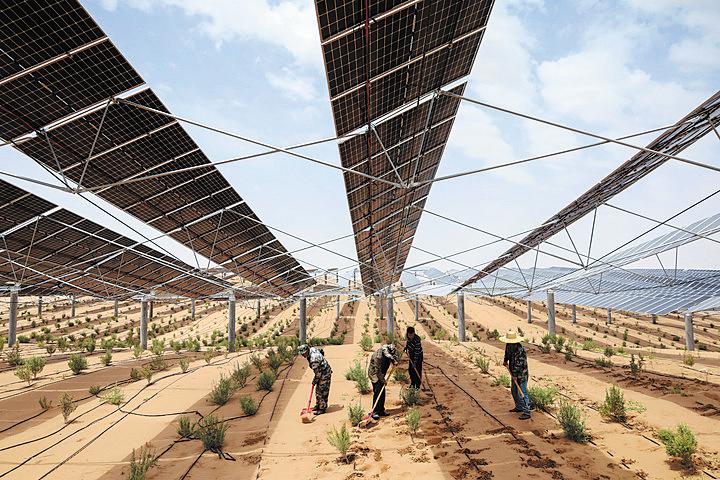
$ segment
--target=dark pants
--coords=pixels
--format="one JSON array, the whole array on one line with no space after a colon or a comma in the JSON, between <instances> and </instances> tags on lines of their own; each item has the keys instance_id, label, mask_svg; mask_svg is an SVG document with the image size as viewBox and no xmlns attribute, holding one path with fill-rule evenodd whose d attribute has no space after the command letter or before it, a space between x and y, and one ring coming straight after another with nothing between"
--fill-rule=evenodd
<instances>
[{"instance_id":1,"label":"dark pants","mask_svg":"<svg viewBox=\"0 0 720 480\"><path fill-rule=\"evenodd\" d=\"M411 357L409 360L409 368L410 384L411 386L419 389L421 384L422 374L422 367L423 359L421 355L419 358L412 359Z\"/></svg>"},{"instance_id":2,"label":"dark pants","mask_svg":"<svg viewBox=\"0 0 720 480\"><path fill-rule=\"evenodd\" d=\"M522 394L522 396L518 390L515 381L512 382L511 388L511 392L513 399L515 403L515 408L524 412L525 413L530 414L530 405L529 398L527 392L527 378L523 381L518 381Z\"/></svg>"},{"instance_id":3,"label":"dark pants","mask_svg":"<svg viewBox=\"0 0 720 480\"><path fill-rule=\"evenodd\" d=\"M383 382L372 383L373 387L373 405L375 405L374 413L380 414L385 412L385 390L383 390Z\"/></svg>"}]
</instances>

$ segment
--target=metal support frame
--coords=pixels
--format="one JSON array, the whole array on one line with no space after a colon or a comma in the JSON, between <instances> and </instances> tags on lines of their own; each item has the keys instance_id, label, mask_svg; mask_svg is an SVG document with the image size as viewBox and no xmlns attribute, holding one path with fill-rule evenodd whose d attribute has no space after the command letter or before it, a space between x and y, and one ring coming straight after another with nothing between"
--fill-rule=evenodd
<instances>
[{"instance_id":1,"label":"metal support frame","mask_svg":"<svg viewBox=\"0 0 720 480\"><path fill-rule=\"evenodd\" d=\"M651 318L652 322L653 325L657 324L657 316L656 314L652 314Z\"/></svg>"},{"instance_id":2,"label":"metal support frame","mask_svg":"<svg viewBox=\"0 0 720 480\"><path fill-rule=\"evenodd\" d=\"M572 324L576 324L577 322L577 307L574 303L571 308L572 308Z\"/></svg>"},{"instance_id":3,"label":"metal support frame","mask_svg":"<svg viewBox=\"0 0 720 480\"><path fill-rule=\"evenodd\" d=\"M147 349L147 336L148 318L149 308L148 304L149 300L145 297L141 299L140 334L140 347L143 351Z\"/></svg>"},{"instance_id":4,"label":"metal support frame","mask_svg":"<svg viewBox=\"0 0 720 480\"><path fill-rule=\"evenodd\" d=\"M415 295L414 300L414 309L415 323L419 322L419 304L420 304L418 295Z\"/></svg>"},{"instance_id":5,"label":"metal support frame","mask_svg":"<svg viewBox=\"0 0 720 480\"><path fill-rule=\"evenodd\" d=\"M607 323L608 325L612 325L613 321L612 314L612 308L608 308L607 311Z\"/></svg>"},{"instance_id":6,"label":"metal support frame","mask_svg":"<svg viewBox=\"0 0 720 480\"><path fill-rule=\"evenodd\" d=\"M256 301L256 319L259 319L261 316L261 301L262 300L258 299Z\"/></svg>"},{"instance_id":7,"label":"metal support frame","mask_svg":"<svg viewBox=\"0 0 720 480\"><path fill-rule=\"evenodd\" d=\"M341 312L340 305L340 295L337 295L336 298L336 321L339 321L340 319L340 310Z\"/></svg>"},{"instance_id":8,"label":"metal support frame","mask_svg":"<svg viewBox=\"0 0 720 480\"><path fill-rule=\"evenodd\" d=\"M195 299L191 299L191 319L194 320L195 320L196 316L196 301Z\"/></svg>"},{"instance_id":9,"label":"metal support frame","mask_svg":"<svg viewBox=\"0 0 720 480\"><path fill-rule=\"evenodd\" d=\"M119 302L118 300L114 300L114 315L115 319L118 319L119 315Z\"/></svg>"},{"instance_id":10,"label":"metal support frame","mask_svg":"<svg viewBox=\"0 0 720 480\"><path fill-rule=\"evenodd\" d=\"M12 347L16 343L17 327L18 306L19 300L19 293L17 289L12 289L10 293L9 313L8 336L8 345Z\"/></svg>"},{"instance_id":11,"label":"metal support frame","mask_svg":"<svg viewBox=\"0 0 720 480\"><path fill-rule=\"evenodd\" d=\"M71 313L70 318L75 318L76 314L76 300L75 295L71 295Z\"/></svg>"},{"instance_id":12,"label":"metal support frame","mask_svg":"<svg viewBox=\"0 0 720 480\"><path fill-rule=\"evenodd\" d=\"M306 303L306 299L304 295L301 295L299 301L299 340L301 345L307 343L307 334Z\"/></svg>"},{"instance_id":13,"label":"metal support frame","mask_svg":"<svg viewBox=\"0 0 720 480\"><path fill-rule=\"evenodd\" d=\"M387 299L387 333L390 338L394 335L394 318L393 301L393 297L392 292L388 292Z\"/></svg>"},{"instance_id":14,"label":"metal support frame","mask_svg":"<svg viewBox=\"0 0 720 480\"><path fill-rule=\"evenodd\" d=\"M41 295L39 296L38 297L37 310L37 314L38 318L42 318L43 312L43 299Z\"/></svg>"},{"instance_id":15,"label":"metal support frame","mask_svg":"<svg viewBox=\"0 0 720 480\"><path fill-rule=\"evenodd\" d=\"M227 349L230 353L235 351L236 329L236 300L234 296L230 296L228 299L228 342Z\"/></svg>"},{"instance_id":16,"label":"metal support frame","mask_svg":"<svg viewBox=\"0 0 720 480\"><path fill-rule=\"evenodd\" d=\"M458 331L458 339L461 343L466 341L465 320L464 294L461 290L457 294L457 309Z\"/></svg>"},{"instance_id":17,"label":"metal support frame","mask_svg":"<svg viewBox=\"0 0 720 480\"><path fill-rule=\"evenodd\" d=\"M154 317L154 301L150 301L149 304L149 315L148 313L149 320L152 320Z\"/></svg>"},{"instance_id":18,"label":"metal support frame","mask_svg":"<svg viewBox=\"0 0 720 480\"><path fill-rule=\"evenodd\" d=\"M556 326L555 305L554 292L551 290L547 290L547 302L548 324L548 333L551 335L556 335Z\"/></svg>"},{"instance_id":19,"label":"metal support frame","mask_svg":"<svg viewBox=\"0 0 720 480\"><path fill-rule=\"evenodd\" d=\"M532 323L532 302L531 300L527 300L527 323L530 324Z\"/></svg>"},{"instance_id":20,"label":"metal support frame","mask_svg":"<svg viewBox=\"0 0 720 480\"><path fill-rule=\"evenodd\" d=\"M694 333L693 328L693 315L691 312L687 312L684 317L686 349L689 351L694 351L695 349Z\"/></svg>"}]
</instances>

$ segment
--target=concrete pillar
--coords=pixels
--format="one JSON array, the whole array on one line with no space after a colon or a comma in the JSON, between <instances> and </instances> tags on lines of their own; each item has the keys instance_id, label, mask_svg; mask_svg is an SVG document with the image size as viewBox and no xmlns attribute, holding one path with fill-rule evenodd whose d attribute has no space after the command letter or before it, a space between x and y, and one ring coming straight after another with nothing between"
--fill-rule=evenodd
<instances>
[{"instance_id":1,"label":"concrete pillar","mask_svg":"<svg viewBox=\"0 0 720 480\"><path fill-rule=\"evenodd\" d=\"M38 301L37 312L38 318L41 318L42 316L43 302L42 296L40 296L38 297Z\"/></svg>"},{"instance_id":2,"label":"concrete pillar","mask_svg":"<svg viewBox=\"0 0 720 480\"><path fill-rule=\"evenodd\" d=\"M10 292L9 317L9 324L8 345L12 346L16 343L17 325L17 319L19 295L17 290L13 290Z\"/></svg>"},{"instance_id":3,"label":"concrete pillar","mask_svg":"<svg viewBox=\"0 0 720 480\"><path fill-rule=\"evenodd\" d=\"M339 294L336 298L336 321L339 321L340 317L340 298Z\"/></svg>"},{"instance_id":4,"label":"concrete pillar","mask_svg":"<svg viewBox=\"0 0 720 480\"><path fill-rule=\"evenodd\" d=\"M464 294L461 290L457 294L457 302L458 336L458 340L461 342L465 342L466 338L465 333L465 323L464 300Z\"/></svg>"},{"instance_id":5,"label":"concrete pillar","mask_svg":"<svg viewBox=\"0 0 720 480\"><path fill-rule=\"evenodd\" d=\"M117 319L119 316L119 302L120 301L116 300L114 302L114 317Z\"/></svg>"},{"instance_id":6,"label":"concrete pillar","mask_svg":"<svg viewBox=\"0 0 720 480\"><path fill-rule=\"evenodd\" d=\"M300 297L299 312L299 336L300 344L305 344L307 341L307 332L306 317L306 298L303 296Z\"/></svg>"},{"instance_id":7,"label":"concrete pillar","mask_svg":"<svg viewBox=\"0 0 720 480\"><path fill-rule=\"evenodd\" d=\"M419 306L420 304L418 295L415 295L415 306L414 310L415 318L415 322L419 322Z\"/></svg>"},{"instance_id":8,"label":"concrete pillar","mask_svg":"<svg viewBox=\"0 0 720 480\"><path fill-rule=\"evenodd\" d=\"M235 352L236 325L236 301L234 296L230 296L228 300L228 345L227 347L229 352Z\"/></svg>"},{"instance_id":9,"label":"concrete pillar","mask_svg":"<svg viewBox=\"0 0 720 480\"><path fill-rule=\"evenodd\" d=\"M527 321L528 323L532 323L532 302L531 300L527 300Z\"/></svg>"},{"instance_id":10,"label":"concrete pillar","mask_svg":"<svg viewBox=\"0 0 720 480\"><path fill-rule=\"evenodd\" d=\"M612 319L612 310L613 309L609 308L607 310L607 324L610 325L611 325L613 320Z\"/></svg>"},{"instance_id":11,"label":"concrete pillar","mask_svg":"<svg viewBox=\"0 0 720 480\"><path fill-rule=\"evenodd\" d=\"M197 300L193 299L191 301L191 318L194 320L196 316L196 301Z\"/></svg>"},{"instance_id":12,"label":"concrete pillar","mask_svg":"<svg viewBox=\"0 0 720 480\"><path fill-rule=\"evenodd\" d=\"M387 332L388 336L394 336L394 321L393 302L393 298L391 292L387 297Z\"/></svg>"},{"instance_id":13,"label":"concrete pillar","mask_svg":"<svg viewBox=\"0 0 720 480\"><path fill-rule=\"evenodd\" d=\"M547 299L548 321L548 331L550 335L556 335L555 311L555 307L554 292L551 290L547 290Z\"/></svg>"},{"instance_id":14,"label":"concrete pillar","mask_svg":"<svg viewBox=\"0 0 720 480\"><path fill-rule=\"evenodd\" d=\"M689 351L695 351L695 345L693 327L693 314L689 312L684 315L685 325L685 331L686 349Z\"/></svg>"},{"instance_id":15,"label":"concrete pillar","mask_svg":"<svg viewBox=\"0 0 720 480\"><path fill-rule=\"evenodd\" d=\"M576 305L572 305L572 324L576 324L577 322L577 316L576 309Z\"/></svg>"},{"instance_id":16,"label":"concrete pillar","mask_svg":"<svg viewBox=\"0 0 720 480\"><path fill-rule=\"evenodd\" d=\"M657 315L653 314L652 317L652 324L657 324Z\"/></svg>"},{"instance_id":17,"label":"concrete pillar","mask_svg":"<svg viewBox=\"0 0 720 480\"><path fill-rule=\"evenodd\" d=\"M148 315L149 313L148 300L142 298L141 303L141 307L140 330L140 346L142 350L147 350L147 337Z\"/></svg>"},{"instance_id":18,"label":"concrete pillar","mask_svg":"<svg viewBox=\"0 0 720 480\"><path fill-rule=\"evenodd\" d=\"M261 315L261 303L260 299L257 299L256 304L256 319L259 319Z\"/></svg>"},{"instance_id":19,"label":"concrete pillar","mask_svg":"<svg viewBox=\"0 0 720 480\"><path fill-rule=\"evenodd\" d=\"M73 294L71 297L71 313L70 318L75 318L76 312L76 304L75 297Z\"/></svg>"}]
</instances>

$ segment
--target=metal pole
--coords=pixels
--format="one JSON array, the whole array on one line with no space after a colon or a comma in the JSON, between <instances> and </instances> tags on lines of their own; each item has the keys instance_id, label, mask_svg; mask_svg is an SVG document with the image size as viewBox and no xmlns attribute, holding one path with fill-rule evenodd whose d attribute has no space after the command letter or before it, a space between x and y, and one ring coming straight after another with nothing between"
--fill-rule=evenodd
<instances>
[{"instance_id":1,"label":"metal pole","mask_svg":"<svg viewBox=\"0 0 720 480\"><path fill-rule=\"evenodd\" d=\"M236 301L234 296L230 296L228 300L228 344L227 348L229 352L235 352L236 325Z\"/></svg>"},{"instance_id":2,"label":"metal pole","mask_svg":"<svg viewBox=\"0 0 720 480\"><path fill-rule=\"evenodd\" d=\"M527 321L528 323L532 323L532 302L531 300L527 300Z\"/></svg>"},{"instance_id":3,"label":"metal pole","mask_svg":"<svg viewBox=\"0 0 720 480\"><path fill-rule=\"evenodd\" d=\"M18 299L18 291L13 289L10 293L10 302L9 306L10 310L9 315L9 326L8 345L13 346L16 341L17 321Z\"/></svg>"},{"instance_id":4,"label":"metal pole","mask_svg":"<svg viewBox=\"0 0 720 480\"><path fill-rule=\"evenodd\" d=\"M141 307L140 330L140 346L142 350L147 350L147 337L148 313L148 300L144 298L141 301Z\"/></svg>"},{"instance_id":5,"label":"metal pole","mask_svg":"<svg viewBox=\"0 0 720 480\"><path fill-rule=\"evenodd\" d=\"M578 323L577 322L576 305L573 304L572 307L572 323L574 324Z\"/></svg>"},{"instance_id":6,"label":"metal pole","mask_svg":"<svg viewBox=\"0 0 720 480\"><path fill-rule=\"evenodd\" d=\"M76 312L76 302L75 297L73 294L71 297L71 318L75 318Z\"/></svg>"},{"instance_id":7,"label":"metal pole","mask_svg":"<svg viewBox=\"0 0 720 480\"><path fill-rule=\"evenodd\" d=\"M380 312L380 319L381 321L384 317L384 299L382 294L379 294Z\"/></svg>"},{"instance_id":8,"label":"metal pole","mask_svg":"<svg viewBox=\"0 0 720 480\"><path fill-rule=\"evenodd\" d=\"M657 324L657 315L653 314L652 317L652 324Z\"/></svg>"},{"instance_id":9,"label":"metal pole","mask_svg":"<svg viewBox=\"0 0 720 480\"><path fill-rule=\"evenodd\" d=\"M116 300L114 302L114 316L116 320L119 316L119 302L120 301Z\"/></svg>"},{"instance_id":10,"label":"metal pole","mask_svg":"<svg viewBox=\"0 0 720 480\"><path fill-rule=\"evenodd\" d=\"M257 299L256 304L256 319L259 319L261 315L261 303L260 299Z\"/></svg>"},{"instance_id":11,"label":"metal pole","mask_svg":"<svg viewBox=\"0 0 720 480\"><path fill-rule=\"evenodd\" d=\"M149 304L149 319L152 320L154 316L154 301L150 301Z\"/></svg>"},{"instance_id":12,"label":"metal pole","mask_svg":"<svg viewBox=\"0 0 720 480\"><path fill-rule=\"evenodd\" d=\"M38 301L37 314L38 318L41 318L42 316L43 302L42 296L40 296L38 297Z\"/></svg>"},{"instance_id":13,"label":"metal pole","mask_svg":"<svg viewBox=\"0 0 720 480\"><path fill-rule=\"evenodd\" d=\"M685 331L686 349L689 351L695 351L695 345L693 327L693 316L691 312L686 313L684 318L685 320Z\"/></svg>"},{"instance_id":14,"label":"metal pole","mask_svg":"<svg viewBox=\"0 0 720 480\"><path fill-rule=\"evenodd\" d=\"M415 322L419 322L419 296L417 295L415 295L415 309L414 307L415 313Z\"/></svg>"},{"instance_id":15,"label":"metal pole","mask_svg":"<svg viewBox=\"0 0 720 480\"><path fill-rule=\"evenodd\" d=\"M191 318L194 320L196 316L196 301L197 300L193 299L191 301Z\"/></svg>"},{"instance_id":16,"label":"metal pole","mask_svg":"<svg viewBox=\"0 0 720 480\"><path fill-rule=\"evenodd\" d=\"M389 337L393 336L394 332L394 322L393 301L393 297L391 291L387 296L387 333Z\"/></svg>"},{"instance_id":17,"label":"metal pole","mask_svg":"<svg viewBox=\"0 0 720 480\"><path fill-rule=\"evenodd\" d=\"M336 321L339 321L340 317L340 298L339 294L336 298Z\"/></svg>"},{"instance_id":18,"label":"metal pole","mask_svg":"<svg viewBox=\"0 0 720 480\"><path fill-rule=\"evenodd\" d=\"M551 290L547 290L547 299L548 321L548 330L550 335L556 335L555 311L555 307L554 292Z\"/></svg>"},{"instance_id":19,"label":"metal pole","mask_svg":"<svg viewBox=\"0 0 720 480\"><path fill-rule=\"evenodd\" d=\"M307 341L306 327L307 329L306 320L306 299L304 295L300 297L299 312L299 339L301 344L305 344Z\"/></svg>"},{"instance_id":20,"label":"metal pole","mask_svg":"<svg viewBox=\"0 0 720 480\"><path fill-rule=\"evenodd\" d=\"M609 308L607 310L607 324L610 325L612 324L612 310L613 309Z\"/></svg>"},{"instance_id":21,"label":"metal pole","mask_svg":"<svg viewBox=\"0 0 720 480\"><path fill-rule=\"evenodd\" d=\"M461 290L457 294L457 305L458 313L457 311L458 323L458 340L461 342L465 342L466 338L465 333L465 323L464 300L464 294Z\"/></svg>"}]
</instances>

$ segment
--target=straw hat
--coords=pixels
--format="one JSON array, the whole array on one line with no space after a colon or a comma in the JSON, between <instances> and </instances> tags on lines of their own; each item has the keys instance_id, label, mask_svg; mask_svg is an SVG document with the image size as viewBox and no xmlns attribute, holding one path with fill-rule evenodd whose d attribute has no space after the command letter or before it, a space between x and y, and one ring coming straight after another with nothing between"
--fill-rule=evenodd
<instances>
[{"instance_id":1,"label":"straw hat","mask_svg":"<svg viewBox=\"0 0 720 480\"><path fill-rule=\"evenodd\" d=\"M515 330L509 330L507 333L499 338L500 341L506 343L518 343L522 342L525 338L520 337Z\"/></svg>"}]
</instances>

